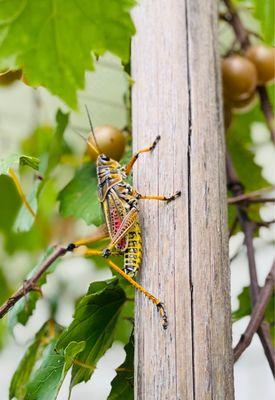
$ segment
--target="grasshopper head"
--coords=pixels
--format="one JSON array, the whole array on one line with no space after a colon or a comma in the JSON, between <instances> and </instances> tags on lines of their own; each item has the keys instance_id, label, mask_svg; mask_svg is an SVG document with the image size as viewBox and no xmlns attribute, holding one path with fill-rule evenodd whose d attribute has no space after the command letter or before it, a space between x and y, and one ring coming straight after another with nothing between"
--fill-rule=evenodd
<instances>
[{"instance_id":1,"label":"grasshopper head","mask_svg":"<svg viewBox=\"0 0 275 400\"><path fill-rule=\"evenodd\" d=\"M112 159L106 155L102 153L98 155L97 160L97 166L105 166L111 168L118 168L120 165L117 161Z\"/></svg>"}]
</instances>

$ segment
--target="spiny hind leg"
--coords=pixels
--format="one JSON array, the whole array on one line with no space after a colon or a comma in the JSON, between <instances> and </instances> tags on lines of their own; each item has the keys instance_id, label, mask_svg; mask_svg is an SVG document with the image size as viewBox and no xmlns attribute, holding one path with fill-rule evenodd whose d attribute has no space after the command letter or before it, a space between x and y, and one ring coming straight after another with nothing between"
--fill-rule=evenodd
<instances>
[{"instance_id":1,"label":"spiny hind leg","mask_svg":"<svg viewBox=\"0 0 275 400\"><path fill-rule=\"evenodd\" d=\"M106 263L114 270L118 273L126 280L138 290L146 296L152 303L156 305L157 309L160 314L161 315L163 328L166 329L168 325L167 315L165 310L164 305L162 302L149 292L126 273L118 266L115 263L108 259L106 259ZM97 256L102 256L102 250L86 249L82 252L83 255L90 256L96 255Z\"/></svg>"},{"instance_id":2,"label":"spiny hind leg","mask_svg":"<svg viewBox=\"0 0 275 400\"><path fill-rule=\"evenodd\" d=\"M142 149L135 153L127 165L126 164L125 171L127 175L131 172L133 165L134 165L138 158L141 153L152 152L156 146L160 139L160 135L158 135L152 144L152 145L143 149Z\"/></svg>"},{"instance_id":3,"label":"spiny hind leg","mask_svg":"<svg viewBox=\"0 0 275 400\"><path fill-rule=\"evenodd\" d=\"M33 217L35 218L36 214L29 203L25 195L21 184L19 179L12 168L9 168L8 174L9 174L15 185L19 195L23 203Z\"/></svg>"},{"instance_id":4,"label":"spiny hind leg","mask_svg":"<svg viewBox=\"0 0 275 400\"><path fill-rule=\"evenodd\" d=\"M177 191L173 195L166 197L168 196L158 195L144 195L138 194L137 197L138 199L143 200L152 200L165 201L168 203L172 201L181 196L181 191Z\"/></svg>"}]
</instances>

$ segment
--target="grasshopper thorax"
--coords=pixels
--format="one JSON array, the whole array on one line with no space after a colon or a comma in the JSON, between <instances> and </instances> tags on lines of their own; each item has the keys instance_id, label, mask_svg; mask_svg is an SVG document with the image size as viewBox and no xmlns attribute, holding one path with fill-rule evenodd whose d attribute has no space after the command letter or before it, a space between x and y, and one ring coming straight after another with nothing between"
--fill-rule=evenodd
<instances>
[{"instance_id":1,"label":"grasshopper thorax","mask_svg":"<svg viewBox=\"0 0 275 400\"><path fill-rule=\"evenodd\" d=\"M104 154L99 154L96 162L98 182L98 189L99 199L102 203L104 201L109 190L117 184L121 182L126 178L126 173L125 175L124 168L117 161L110 158Z\"/></svg>"}]
</instances>

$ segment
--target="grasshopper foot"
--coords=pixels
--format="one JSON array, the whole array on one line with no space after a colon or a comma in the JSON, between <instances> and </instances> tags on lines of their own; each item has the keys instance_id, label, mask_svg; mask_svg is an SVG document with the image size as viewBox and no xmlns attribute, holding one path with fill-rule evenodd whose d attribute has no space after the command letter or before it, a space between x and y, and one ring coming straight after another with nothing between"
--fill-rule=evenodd
<instances>
[{"instance_id":1,"label":"grasshopper foot","mask_svg":"<svg viewBox=\"0 0 275 400\"><path fill-rule=\"evenodd\" d=\"M181 191L178 191L176 192L171 196L164 199L168 202L166 203L168 203L172 201L181 196Z\"/></svg>"},{"instance_id":2,"label":"grasshopper foot","mask_svg":"<svg viewBox=\"0 0 275 400\"><path fill-rule=\"evenodd\" d=\"M153 151L156 146L160 140L160 139L161 138L159 134L154 141L150 148L150 151Z\"/></svg>"},{"instance_id":3,"label":"grasshopper foot","mask_svg":"<svg viewBox=\"0 0 275 400\"><path fill-rule=\"evenodd\" d=\"M166 330L168 326L168 320L165 308L164 309L164 304L160 302L157 305L157 310L160 314L161 318L162 316L162 321L163 329Z\"/></svg>"}]
</instances>

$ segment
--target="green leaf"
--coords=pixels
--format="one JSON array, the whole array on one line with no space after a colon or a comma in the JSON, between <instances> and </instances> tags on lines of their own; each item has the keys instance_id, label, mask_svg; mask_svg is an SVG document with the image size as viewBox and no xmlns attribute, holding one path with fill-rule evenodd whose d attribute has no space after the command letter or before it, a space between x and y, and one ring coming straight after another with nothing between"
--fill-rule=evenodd
<instances>
[{"instance_id":1,"label":"green leaf","mask_svg":"<svg viewBox=\"0 0 275 400\"><path fill-rule=\"evenodd\" d=\"M17 323L22 323L20 324L25 325L35 309L36 303L40 297L39 291L32 291L27 293L24 297L17 302L8 315L8 321L9 327L12 331ZM40 268L42 263L52 254L55 249L54 247L49 247L36 265L33 269L28 275L27 279L31 278ZM38 281L36 285L39 288L46 283L47 274L53 273L60 260L58 258L42 275Z\"/></svg>"},{"instance_id":2,"label":"green leaf","mask_svg":"<svg viewBox=\"0 0 275 400\"><path fill-rule=\"evenodd\" d=\"M260 21L263 38L264 42L271 45L274 45L274 17L275 13L274 0L264 0L266 1L258 0L253 0L254 4L254 16Z\"/></svg>"},{"instance_id":3,"label":"green leaf","mask_svg":"<svg viewBox=\"0 0 275 400\"><path fill-rule=\"evenodd\" d=\"M14 226L13 228L15 232L22 232L29 231L31 228L35 220L35 218L30 211L25 205L26 204L22 204L18 214L15 221ZM35 214L36 214L38 207L38 202L37 198L38 190L40 185L40 181L36 180L30 193L26 198L31 207Z\"/></svg>"},{"instance_id":4,"label":"green leaf","mask_svg":"<svg viewBox=\"0 0 275 400\"><path fill-rule=\"evenodd\" d=\"M31 374L37 361L41 356L46 346L48 345L52 327L53 327L56 333L60 333L60 327L54 324L54 321L47 321L40 329L37 333L33 341L28 348L20 362L12 378L9 391L9 398L10 400L14 398L18 400L24 400L26 393L26 386L29 380Z\"/></svg>"},{"instance_id":5,"label":"green leaf","mask_svg":"<svg viewBox=\"0 0 275 400\"><path fill-rule=\"evenodd\" d=\"M81 169L77 171L74 177L59 194L58 198L60 202L60 214L64 217L74 216L76 218L82 218L88 225L93 224L99 226L102 222L102 213L98 199L96 170L94 164L84 164Z\"/></svg>"},{"instance_id":6,"label":"green leaf","mask_svg":"<svg viewBox=\"0 0 275 400\"><path fill-rule=\"evenodd\" d=\"M239 295L238 298L239 302L239 306L238 309L233 312L232 311L232 316L233 322L235 322L244 317L248 315L251 315L252 312L250 296L250 288L248 287L243 287L242 291ZM266 321L270 324L271 328L270 333L271 331L272 339L273 343L275 343L275 332L274 327L275 317L274 312L275 296L274 291L267 306L264 317Z\"/></svg>"},{"instance_id":7,"label":"green leaf","mask_svg":"<svg viewBox=\"0 0 275 400\"><path fill-rule=\"evenodd\" d=\"M23 166L26 165L36 170L40 169L39 168L39 164L40 160L35 157L33 157L25 155L12 154L5 159L5 160L1 159L0 162L0 174L4 174L8 175L9 173L9 169L11 168L15 168L13 167L19 165Z\"/></svg>"},{"instance_id":8,"label":"green leaf","mask_svg":"<svg viewBox=\"0 0 275 400\"><path fill-rule=\"evenodd\" d=\"M116 377L113 380L111 384L112 388L107 400L134 400L134 338L132 334L129 343L125 347L126 357L125 361L118 369Z\"/></svg>"},{"instance_id":9,"label":"green leaf","mask_svg":"<svg viewBox=\"0 0 275 400\"><path fill-rule=\"evenodd\" d=\"M69 114L63 114L62 111L58 110L56 116L56 127L55 132L49 143L49 147L46 156L42 157L42 161L39 170L43 177L43 181L36 180L31 191L27 197L27 200L35 214L36 214L38 207L38 202L41 191L47 181L52 170L55 168L59 161L64 149L65 143L63 136L69 120ZM25 232L30 230L34 223L35 218L27 207L23 203L17 217L14 226L14 230L17 232ZM38 160L33 157L20 156L21 165L23 163L27 164L27 158L30 166L30 160ZM25 160L21 162L22 159Z\"/></svg>"},{"instance_id":10,"label":"green leaf","mask_svg":"<svg viewBox=\"0 0 275 400\"><path fill-rule=\"evenodd\" d=\"M57 340L53 340L46 350L43 355L41 364L37 371L33 374L30 381L27 385L27 392L24 400L55 400L68 371L72 365L77 354L83 350L85 346L85 342L71 342L66 348L66 349L59 352L56 351Z\"/></svg>"},{"instance_id":11,"label":"green leaf","mask_svg":"<svg viewBox=\"0 0 275 400\"><path fill-rule=\"evenodd\" d=\"M5 175L0 175L0 194L1 192L0 201L0 231L4 231L6 233L12 230L13 224L20 206L21 200L19 196L16 188L12 180L9 176Z\"/></svg>"},{"instance_id":12,"label":"green leaf","mask_svg":"<svg viewBox=\"0 0 275 400\"><path fill-rule=\"evenodd\" d=\"M43 125L35 128L35 130L25 138L23 140L21 143L21 149L23 152L32 156L40 157L47 152L54 134L54 130L53 127L47 125Z\"/></svg>"},{"instance_id":13,"label":"green leaf","mask_svg":"<svg viewBox=\"0 0 275 400\"><path fill-rule=\"evenodd\" d=\"M92 52L101 55L107 50L119 56L125 63L129 58L130 37L136 32L130 14L130 8L136 4L134 0L78 0L46 0L42 1L22 0L7 1L0 0L0 70L4 70L10 67L24 66L24 74L29 84L36 86L41 85L45 86L54 94L59 96L69 105L73 107L77 106L76 90L84 88L84 76L85 70L93 70Z\"/></svg>"},{"instance_id":14,"label":"green leaf","mask_svg":"<svg viewBox=\"0 0 275 400\"><path fill-rule=\"evenodd\" d=\"M55 132L48 151L48 157L47 161L40 170L43 175L45 180L49 176L50 172L54 169L59 162L60 158L64 151L65 143L63 136L69 121L69 114L65 114L59 109L56 114L56 127Z\"/></svg>"},{"instance_id":15,"label":"green leaf","mask_svg":"<svg viewBox=\"0 0 275 400\"><path fill-rule=\"evenodd\" d=\"M57 349L65 349L72 341L79 342L86 341L85 349L78 355L78 360L88 366L95 367L98 361L112 344L117 320L123 305L126 299L124 292L118 284L118 279L114 278L109 280L100 282L95 282L91 284L87 293L79 302L76 307L73 320L69 327L64 332L61 336L57 344ZM93 372L93 368L84 368L78 365L74 365L72 370L71 387L83 381L89 380Z\"/></svg>"},{"instance_id":16,"label":"green leaf","mask_svg":"<svg viewBox=\"0 0 275 400\"><path fill-rule=\"evenodd\" d=\"M5 273L1 265L0 267L0 289L1 287L0 294L0 304L4 303L12 293L12 291L9 284ZM6 335L7 337L6 321L7 320L3 319L1 320L0 321L0 352L3 347L5 343Z\"/></svg>"},{"instance_id":17,"label":"green leaf","mask_svg":"<svg viewBox=\"0 0 275 400\"><path fill-rule=\"evenodd\" d=\"M29 156L23 156L25 155L21 156L20 157L19 162L22 166L26 165L36 170L40 169L39 168L39 162L40 162L38 158L33 157Z\"/></svg>"},{"instance_id":18,"label":"green leaf","mask_svg":"<svg viewBox=\"0 0 275 400\"><path fill-rule=\"evenodd\" d=\"M243 317L251 314L251 306L250 293L250 289L249 287L245 287L241 290L243 291L238 295L239 305L238 309L233 312L232 313L233 322L235 322Z\"/></svg>"}]
</instances>

